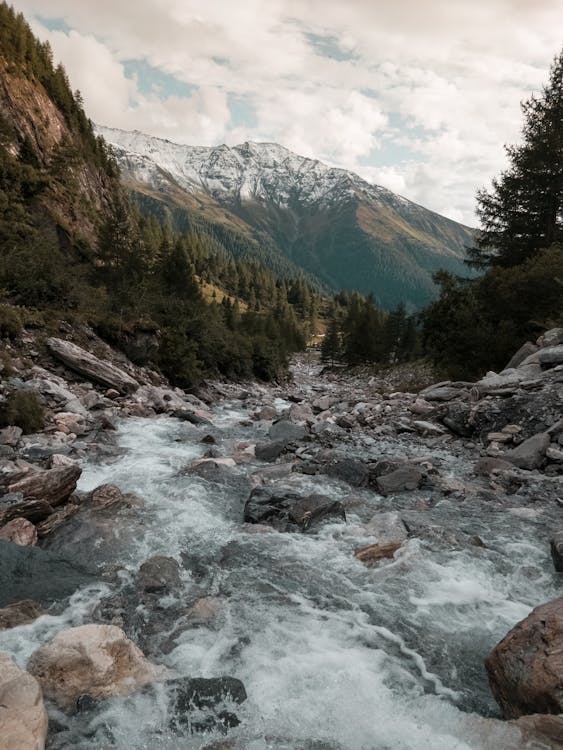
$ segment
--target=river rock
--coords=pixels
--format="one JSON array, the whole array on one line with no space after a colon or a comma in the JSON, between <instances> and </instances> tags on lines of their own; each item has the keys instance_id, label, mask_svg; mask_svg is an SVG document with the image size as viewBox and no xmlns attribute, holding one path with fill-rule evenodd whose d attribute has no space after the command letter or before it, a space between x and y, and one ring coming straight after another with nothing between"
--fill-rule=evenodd
<instances>
[{"instance_id":1,"label":"river rock","mask_svg":"<svg viewBox=\"0 0 563 750\"><path fill-rule=\"evenodd\" d=\"M0 652L0 747L4 750L44 750L48 727L48 717L43 701L41 688L37 680L14 663L8 654Z\"/></svg>"},{"instance_id":2,"label":"river rock","mask_svg":"<svg viewBox=\"0 0 563 750\"><path fill-rule=\"evenodd\" d=\"M406 491L411 491L417 489L420 485L423 476L421 471L416 466L405 465L388 474L380 476L376 479L376 487L381 494L386 495Z\"/></svg>"},{"instance_id":3,"label":"river rock","mask_svg":"<svg viewBox=\"0 0 563 750\"><path fill-rule=\"evenodd\" d=\"M343 458L327 465L325 470L328 475L341 480L353 486L365 486L368 482L370 473L368 467L360 460L349 458Z\"/></svg>"},{"instance_id":4,"label":"river rock","mask_svg":"<svg viewBox=\"0 0 563 750\"><path fill-rule=\"evenodd\" d=\"M281 531L304 531L309 529L325 519L346 520L344 509L341 503L322 495L315 494L305 497L288 490L279 490L275 488L257 487L251 493L245 505L244 514L244 522L258 524L269 524Z\"/></svg>"},{"instance_id":5,"label":"river rock","mask_svg":"<svg viewBox=\"0 0 563 750\"><path fill-rule=\"evenodd\" d=\"M28 663L28 671L39 680L46 697L65 709L73 708L80 696L87 695L98 698L129 694L148 683L162 678L167 673L164 669L148 661L138 647L128 639L120 628L110 625L89 624L60 631L53 639L33 653Z\"/></svg>"},{"instance_id":6,"label":"river rock","mask_svg":"<svg viewBox=\"0 0 563 750\"><path fill-rule=\"evenodd\" d=\"M550 347L555 346L559 344L563 344L563 328L559 327L560 328L554 328L547 331L540 336L536 342L539 347Z\"/></svg>"},{"instance_id":7,"label":"river rock","mask_svg":"<svg viewBox=\"0 0 563 750\"><path fill-rule=\"evenodd\" d=\"M21 428L16 426L9 426L0 430L0 445L4 445L12 447L18 446L17 445L22 436L23 432Z\"/></svg>"},{"instance_id":8,"label":"river rock","mask_svg":"<svg viewBox=\"0 0 563 750\"><path fill-rule=\"evenodd\" d=\"M503 454L502 458L507 461L520 468L530 470L537 468L542 464L547 448L550 443L550 436L545 433L539 433L526 440L515 448Z\"/></svg>"},{"instance_id":9,"label":"river rock","mask_svg":"<svg viewBox=\"0 0 563 750\"><path fill-rule=\"evenodd\" d=\"M399 544L406 540L408 536L408 529L398 513L394 511L375 514L366 525L366 529L370 535L375 536L379 543L387 543L394 542Z\"/></svg>"},{"instance_id":10,"label":"river rock","mask_svg":"<svg viewBox=\"0 0 563 750\"><path fill-rule=\"evenodd\" d=\"M38 603L31 600L24 600L9 605L0 609L0 630L8 629L32 622L46 612Z\"/></svg>"},{"instance_id":11,"label":"river rock","mask_svg":"<svg viewBox=\"0 0 563 750\"><path fill-rule=\"evenodd\" d=\"M371 564L380 560L393 557L395 552L401 547L402 542L390 541L392 542L380 542L357 549L354 551L354 555L358 560L367 564Z\"/></svg>"},{"instance_id":12,"label":"river rock","mask_svg":"<svg viewBox=\"0 0 563 750\"><path fill-rule=\"evenodd\" d=\"M38 538L37 530L34 524L24 518L16 518L0 528L0 540L11 542L21 546L32 546L37 544Z\"/></svg>"},{"instance_id":13,"label":"river rock","mask_svg":"<svg viewBox=\"0 0 563 750\"><path fill-rule=\"evenodd\" d=\"M446 382L435 384L424 389L419 392L418 396L426 401L449 401L464 394L464 389L455 386L449 382Z\"/></svg>"},{"instance_id":14,"label":"river rock","mask_svg":"<svg viewBox=\"0 0 563 750\"><path fill-rule=\"evenodd\" d=\"M35 547L24 547L5 541L0 541L0 608L21 599L33 599L43 605L72 594L79 586L94 582L93 572L72 559Z\"/></svg>"},{"instance_id":15,"label":"river rock","mask_svg":"<svg viewBox=\"0 0 563 750\"><path fill-rule=\"evenodd\" d=\"M285 420L279 420L270 427L269 434L270 439L275 442L284 441L287 443L302 440L307 434L307 430L304 426L292 423L291 421Z\"/></svg>"},{"instance_id":16,"label":"river rock","mask_svg":"<svg viewBox=\"0 0 563 750\"><path fill-rule=\"evenodd\" d=\"M44 500L35 500L31 499L26 501L11 503L6 506L0 513L0 526L7 524L16 519L24 519L34 524L39 524L51 515L54 510L52 506ZM15 497L22 497L18 492Z\"/></svg>"},{"instance_id":17,"label":"river rock","mask_svg":"<svg viewBox=\"0 0 563 750\"><path fill-rule=\"evenodd\" d=\"M563 363L563 344L542 349L541 349L538 354L539 361L542 367L549 368Z\"/></svg>"},{"instance_id":18,"label":"river rock","mask_svg":"<svg viewBox=\"0 0 563 750\"><path fill-rule=\"evenodd\" d=\"M427 421L421 420L413 420L413 425L417 432L424 436L441 436L445 434L444 428L439 425Z\"/></svg>"},{"instance_id":19,"label":"river rock","mask_svg":"<svg viewBox=\"0 0 563 750\"><path fill-rule=\"evenodd\" d=\"M232 711L232 704L240 705L247 700L247 695L244 685L239 679L228 676L212 678L180 678L165 682L171 697L169 714L174 717L173 721L177 726L189 727L191 731L202 732L208 732L214 730L224 731L231 727L237 726L240 722L238 718Z\"/></svg>"},{"instance_id":20,"label":"river rock","mask_svg":"<svg viewBox=\"0 0 563 750\"><path fill-rule=\"evenodd\" d=\"M563 691L562 686L563 664L563 597L537 607L530 615L515 626L495 647L486 659L485 663L492 692L506 718L516 718L525 714L542 713L563 714Z\"/></svg>"},{"instance_id":21,"label":"river rock","mask_svg":"<svg viewBox=\"0 0 563 750\"><path fill-rule=\"evenodd\" d=\"M279 440L277 441L273 441L257 443L255 447L255 456L260 460L268 462L273 462L283 453L288 443L284 440Z\"/></svg>"},{"instance_id":22,"label":"river rock","mask_svg":"<svg viewBox=\"0 0 563 750\"><path fill-rule=\"evenodd\" d=\"M169 593L180 585L179 565L173 558L162 556L155 556L141 564L136 580L136 586L139 591L147 593L156 593L160 594Z\"/></svg>"},{"instance_id":23,"label":"river rock","mask_svg":"<svg viewBox=\"0 0 563 750\"><path fill-rule=\"evenodd\" d=\"M272 406L264 406L258 411L254 413L254 418L261 421L270 421L275 419L278 417L278 413L276 409Z\"/></svg>"},{"instance_id":24,"label":"river rock","mask_svg":"<svg viewBox=\"0 0 563 750\"><path fill-rule=\"evenodd\" d=\"M287 419L294 423L306 423L308 420L312 420L314 416L311 407L307 404L292 404L287 413Z\"/></svg>"},{"instance_id":25,"label":"river rock","mask_svg":"<svg viewBox=\"0 0 563 750\"><path fill-rule=\"evenodd\" d=\"M525 360L531 355L535 354L538 350L538 346L528 341L521 346L506 365L505 369L509 369L516 368Z\"/></svg>"},{"instance_id":26,"label":"river rock","mask_svg":"<svg viewBox=\"0 0 563 750\"><path fill-rule=\"evenodd\" d=\"M68 367L82 375L109 388L114 388L122 393L128 393L137 389L139 385L132 377L114 365L103 361L75 344L56 338L49 338L46 343L51 353Z\"/></svg>"},{"instance_id":27,"label":"river rock","mask_svg":"<svg viewBox=\"0 0 563 750\"><path fill-rule=\"evenodd\" d=\"M563 530L555 533L551 539L550 544L551 553L555 569L558 572L563 572Z\"/></svg>"},{"instance_id":28,"label":"river rock","mask_svg":"<svg viewBox=\"0 0 563 750\"><path fill-rule=\"evenodd\" d=\"M50 469L34 473L8 486L8 492L21 492L25 498L32 498L45 501L53 507L63 504L76 489L77 481L81 474L80 466L74 464L69 466Z\"/></svg>"},{"instance_id":29,"label":"river rock","mask_svg":"<svg viewBox=\"0 0 563 750\"><path fill-rule=\"evenodd\" d=\"M513 470L513 464L503 458L491 457L483 457L475 462L474 469L475 474L480 475L485 475L485 476L501 472Z\"/></svg>"}]
</instances>

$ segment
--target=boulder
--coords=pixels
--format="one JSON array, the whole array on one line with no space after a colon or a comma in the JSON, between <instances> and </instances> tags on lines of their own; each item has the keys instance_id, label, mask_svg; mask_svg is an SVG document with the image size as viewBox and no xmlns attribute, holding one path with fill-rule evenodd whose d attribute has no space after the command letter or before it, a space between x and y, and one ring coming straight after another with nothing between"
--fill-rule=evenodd
<instances>
[{"instance_id":1,"label":"boulder","mask_svg":"<svg viewBox=\"0 0 563 750\"><path fill-rule=\"evenodd\" d=\"M509 369L516 368L527 358L538 351L538 346L530 342L526 342L521 346L506 365L505 369Z\"/></svg>"},{"instance_id":2,"label":"boulder","mask_svg":"<svg viewBox=\"0 0 563 750\"><path fill-rule=\"evenodd\" d=\"M563 597L537 607L530 615L515 626L495 647L486 659L485 663L492 692L502 711L505 718L517 718L522 715L538 713L555 714L563 713L563 691L562 686L563 664Z\"/></svg>"},{"instance_id":3,"label":"boulder","mask_svg":"<svg viewBox=\"0 0 563 750\"><path fill-rule=\"evenodd\" d=\"M255 447L255 456L260 460L268 462L273 462L283 453L288 443L286 440L278 440L276 441L272 441L257 443Z\"/></svg>"},{"instance_id":4,"label":"boulder","mask_svg":"<svg viewBox=\"0 0 563 750\"><path fill-rule=\"evenodd\" d=\"M559 345L546 348L540 350L538 355L541 366L545 368L549 368L563 363L563 344L559 344Z\"/></svg>"},{"instance_id":5,"label":"boulder","mask_svg":"<svg viewBox=\"0 0 563 750\"><path fill-rule=\"evenodd\" d=\"M503 459L520 468L530 470L537 468L542 465L547 449L550 444L550 436L545 433L539 433L526 440L515 448L503 454Z\"/></svg>"},{"instance_id":6,"label":"boulder","mask_svg":"<svg viewBox=\"0 0 563 750\"><path fill-rule=\"evenodd\" d=\"M268 434L272 441L285 441L286 443L301 440L307 435L307 430L304 426L296 424L287 420L279 420L271 426Z\"/></svg>"},{"instance_id":7,"label":"boulder","mask_svg":"<svg viewBox=\"0 0 563 750\"><path fill-rule=\"evenodd\" d=\"M482 457L475 463L474 468L475 474L488 476L489 475L505 471L513 470L513 464L509 463L508 461L501 458L493 457Z\"/></svg>"},{"instance_id":8,"label":"boulder","mask_svg":"<svg viewBox=\"0 0 563 750\"><path fill-rule=\"evenodd\" d=\"M311 407L307 404L291 404L293 405L289 408L287 416L288 420L294 423L304 423L308 421L308 420L312 420L314 416Z\"/></svg>"},{"instance_id":9,"label":"boulder","mask_svg":"<svg viewBox=\"0 0 563 750\"><path fill-rule=\"evenodd\" d=\"M75 560L35 547L24 547L5 541L0 541L0 608L21 599L32 599L43 605L70 595L80 586L94 582L94 574Z\"/></svg>"},{"instance_id":10,"label":"boulder","mask_svg":"<svg viewBox=\"0 0 563 750\"><path fill-rule=\"evenodd\" d=\"M162 556L155 556L144 562L140 567L136 580L136 586L139 591L146 593L154 593L161 594L168 593L177 588L180 584L179 565L173 558Z\"/></svg>"},{"instance_id":11,"label":"boulder","mask_svg":"<svg viewBox=\"0 0 563 750\"><path fill-rule=\"evenodd\" d=\"M563 344L563 328L555 328L547 331L539 337L536 343L540 347L550 347L555 346L559 344Z\"/></svg>"},{"instance_id":12,"label":"boulder","mask_svg":"<svg viewBox=\"0 0 563 750\"><path fill-rule=\"evenodd\" d=\"M89 624L60 631L53 639L33 653L28 663L28 671L39 680L45 696L64 709L72 709L81 695L88 695L98 699L118 695L128 695L148 683L162 678L167 674L164 669L148 661L140 650L125 634L120 628L110 625Z\"/></svg>"},{"instance_id":13,"label":"boulder","mask_svg":"<svg viewBox=\"0 0 563 750\"><path fill-rule=\"evenodd\" d=\"M550 541L550 545L551 553L555 569L558 572L563 572L563 531L559 531L554 534Z\"/></svg>"},{"instance_id":14,"label":"boulder","mask_svg":"<svg viewBox=\"0 0 563 750\"><path fill-rule=\"evenodd\" d=\"M399 492L416 490L419 487L423 477L422 473L417 467L406 465L388 474L380 476L376 479L376 487L381 494L387 495Z\"/></svg>"},{"instance_id":15,"label":"boulder","mask_svg":"<svg viewBox=\"0 0 563 750\"><path fill-rule=\"evenodd\" d=\"M56 338L48 338L47 346L51 353L66 366L84 376L109 388L114 388L121 393L130 393L138 388L139 383L122 370L109 362L105 362L73 343Z\"/></svg>"},{"instance_id":16,"label":"boulder","mask_svg":"<svg viewBox=\"0 0 563 750\"><path fill-rule=\"evenodd\" d=\"M16 426L9 426L0 430L0 445L4 445L13 447L17 446L19 441L22 436L23 432L21 428Z\"/></svg>"},{"instance_id":17,"label":"boulder","mask_svg":"<svg viewBox=\"0 0 563 750\"><path fill-rule=\"evenodd\" d=\"M104 484L95 488L87 497L90 502L95 506L101 508L113 507L114 508L122 507L141 506L144 504L143 499L133 493L123 493L118 486L108 484Z\"/></svg>"},{"instance_id":18,"label":"boulder","mask_svg":"<svg viewBox=\"0 0 563 750\"><path fill-rule=\"evenodd\" d=\"M369 469L362 461L355 459L345 458L329 464L326 466L326 473L331 476L341 480L353 486L363 486L367 485L369 478Z\"/></svg>"},{"instance_id":19,"label":"boulder","mask_svg":"<svg viewBox=\"0 0 563 750\"><path fill-rule=\"evenodd\" d=\"M455 386L449 382L446 382L435 384L424 389L419 392L418 397L427 401L449 401L462 395L466 395L467 391L465 389Z\"/></svg>"},{"instance_id":20,"label":"boulder","mask_svg":"<svg viewBox=\"0 0 563 750\"><path fill-rule=\"evenodd\" d=\"M8 654L0 652L0 747L6 750L44 750L48 727L48 719L40 686L36 679L16 665Z\"/></svg>"},{"instance_id":21,"label":"boulder","mask_svg":"<svg viewBox=\"0 0 563 750\"><path fill-rule=\"evenodd\" d=\"M398 513L394 511L378 513L372 517L370 521L366 524L366 529L370 535L375 536L379 543L401 543L407 539L408 535L408 529Z\"/></svg>"},{"instance_id":22,"label":"boulder","mask_svg":"<svg viewBox=\"0 0 563 750\"><path fill-rule=\"evenodd\" d=\"M42 522L52 514L54 509L49 503L44 500L32 500L27 501L12 503L0 512L0 526L7 524L16 519L24 519L34 524L38 524Z\"/></svg>"},{"instance_id":23,"label":"boulder","mask_svg":"<svg viewBox=\"0 0 563 750\"><path fill-rule=\"evenodd\" d=\"M8 629L22 625L31 623L40 616L45 614L45 610L37 603L31 600L24 600L9 605L0 609L0 630Z\"/></svg>"},{"instance_id":24,"label":"boulder","mask_svg":"<svg viewBox=\"0 0 563 750\"><path fill-rule=\"evenodd\" d=\"M244 514L244 522L258 524L269 524L281 531L304 531L329 518L334 519L346 520L344 509L341 503L333 500L323 495L315 494L306 497L302 497L291 491L257 487L251 493L245 505Z\"/></svg>"},{"instance_id":25,"label":"boulder","mask_svg":"<svg viewBox=\"0 0 563 750\"><path fill-rule=\"evenodd\" d=\"M34 524L24 518L16 518L0 528L0 540L11 542L21 546L32 546L37 544L38 538L37 530Z\"/></svg>"},{"instance_id":26,"label":"boulder","mask_svg":"<svg viewBox=\"0 0 563 750\"><path fill-rule=\"evenodd\" d=\"M206 732L217 730L224 732L229 728L236 726L240 723L239 719L232 711L233 704L240 705L248 698L244 685L239 679L227 676L212 678L180 678L166 681L166 687L170 693L169 715L173 716L173 723L180 727L187 727L193 732Z\"/></svg>"},{"instance_id":27,"label":"boulder","mask_svg":"<svg viewBox=\"0 0 563 750\"><path fill-rule=\"evenodd\" d=\"M32 498L44 501L55 507L64 503L76 489L77 481L81 474L81 468L77 465L68 465L34 473L8 486L8 492L19 492L26 498Z\"/></svg>"},{"instance_id":28,"label":"boulder","mask_svg":"<svg viewBox=\"0 0 563 750\"><path fill-rule=\"evenodd\" d=\"M276 409L272 406L264 406L258 411L253 415L255 419L263 421L270 421L275 419L278 417L278 413Z\"/></svg>"}]
</instances>

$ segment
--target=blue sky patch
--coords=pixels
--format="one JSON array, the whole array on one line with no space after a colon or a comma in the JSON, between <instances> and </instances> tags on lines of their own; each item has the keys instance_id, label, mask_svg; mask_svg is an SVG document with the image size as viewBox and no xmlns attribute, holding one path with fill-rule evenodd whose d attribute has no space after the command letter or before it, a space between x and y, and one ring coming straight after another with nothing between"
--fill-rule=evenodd
<instances>
[{"instance_id":1,"label":"blue sky patch","mask_svg":"<svg viewBox=\"0 0 563 750\"><path fill-rule=\"evenodd\" d=\"M46 28L50 31L59 31L63 32L67 34L71 31L71 27L61 18L49 18L39 15L38 14L37 20Z\"/></svg>"},{"instance_id":2,"label":"blue sky patch","mask_svg":"<svg viewBox=\"0 0 563 750\"><path fill-rule=\"evenodd\" d=\"M231 114L231 128L233 129L237 127L256 128L258 124L255 108L247 102L244 98L229 94L228 97L228 104Z\"/></svg>"},{"instance_id":3,"label":"blue sky patch","mask_svg":"<svg viewBox=\"0 0 563 750\"><path fill-rule=\"evenodd\" d=\"M311 46L319 56L325 57L339 62L350 61L358 58L354 53L343 49L340 45L337 37L333 35L322 35L311 33L305 33L305 37Z\"/></svg>"},{"instance_id":4,"label":"blue sky patch","mask_svg":"<svg viewBox=\"0 0 563 750\"><path fill-rule=\"evenodd\" d=\"M140 92L146 95L151 94L157 94L162 100L173 96L183 98L189 98L198 87L180 80L173 75L164 72L150 65L145 60L126 60L123 64L126 77L130 79L136 76L138 83L138 88Z\"/></svg>"}]
</instances>

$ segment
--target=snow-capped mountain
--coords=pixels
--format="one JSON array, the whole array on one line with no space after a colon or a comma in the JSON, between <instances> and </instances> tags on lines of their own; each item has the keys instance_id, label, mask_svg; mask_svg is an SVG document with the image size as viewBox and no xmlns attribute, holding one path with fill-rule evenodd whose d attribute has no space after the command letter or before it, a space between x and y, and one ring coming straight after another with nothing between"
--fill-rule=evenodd
<instances>
[{"instance_id":1,"label":"snow-capped mountain","mask_svg":"<svg viewBox=\"0 0 563 750\"><path fill-rule=\"evenodd\" d=\"M283 255L334 289L355 288L365 293L372 292L387 308L403 300L412 307L427 302L433 292L431 274L441 268L464 274L463 259L466 246L472 242L471 230L378 186L371 184L352 172L328 166L319 161L300 156L277 144L246 142L237 146L197 147L176 144L138 132L99 127L98 131L113 148L126 182L136 191L202 216L206 220L235 226L238 232L266 233Z\"/></svg>"}]
</instances>

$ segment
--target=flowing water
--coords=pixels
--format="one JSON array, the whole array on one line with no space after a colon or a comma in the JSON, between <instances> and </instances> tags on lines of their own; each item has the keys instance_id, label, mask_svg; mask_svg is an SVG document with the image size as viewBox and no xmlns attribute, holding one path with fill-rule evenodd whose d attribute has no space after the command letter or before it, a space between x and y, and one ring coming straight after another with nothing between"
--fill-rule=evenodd
<instances>
[{"instance_id":1,"label":"flowing water","mask_svg":"<svg viewBox=\"0 0 563 750\"><path fill-rule=\"evenodd\" d=\"M321 492L346 502L348 523L330 523L308 534L259 533L242 523L243 506L249 490L248 476L260 469L260 461L238 465L223 484L181 472L208 448L199 441L206 430L170 418L134 419L120 422L117 457L105 463L85 463L79 489L88 490L108 481L141 496L146 503L133 519L117 517L112 523L112 544L97 543L74 550L90 563L119 564L118 575L77 592L63 610L40 618L35 623L0 633L0 647L23 665L32 651L63 627L93 621L107 597L129 584L141 563L154 555L172 556L182 565L182 595L161 600L162 630L174 635L171 647L150 657L184 675L208 677L230 675L243 680L249 699L235 710L242 723L230 733L237 748L378 750L461 749L483 747L467 714L497 715L487 687L483 659L493 645L534 606L556 595L556 583L545 545L545 522L541 512L487 505L476 507L445 499L421 511L363 489L350 498L350 487L324 476L289 477L301 493ZM165 690L110 701L91 716L69 719L53 710L51 747L87 750L97 748L173 750L203 748L215 738L169 730ZM354 558L353 549L371 542L362 523L376 512L399 508L410 526L426 530L409 538L393 559L368 568ZM216 406L214 433L225 456L242 440L256 441L256 430L239 400ZM221 610L215 621L174 634L174 609L203 595L217 598ZM443 457L451 476L460 476L466 469L461 458ZM367 440L361 451L376 458L382 446ZM137 635L142 636L143 612L139 613ZM469 542L478 534L485 546Z\"/></svg>"}]
</instances>

